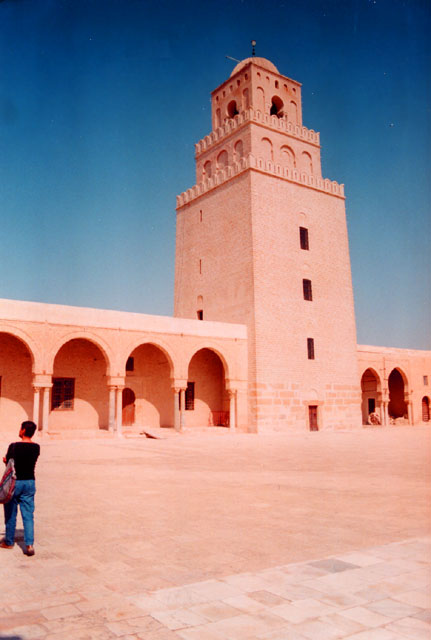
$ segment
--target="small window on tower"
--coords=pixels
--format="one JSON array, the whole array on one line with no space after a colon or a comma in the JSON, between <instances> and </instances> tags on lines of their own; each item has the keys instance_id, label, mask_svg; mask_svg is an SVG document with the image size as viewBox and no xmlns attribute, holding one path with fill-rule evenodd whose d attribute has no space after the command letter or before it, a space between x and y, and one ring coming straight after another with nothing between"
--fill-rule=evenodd
<instances>
[{"instance_id":1,"label":"small window on tower","mask_svg":"<svg viewBox=\"0 0 431 640\"><path fill-rule=\"evenodd\" d=\"M194 410L195 387L195 382L188 382L187 384L187 388L185 392L185 410Z\"/></svg>"},{"instance_id":2,"label":"small window on tower","mask_svg":"<svg viewBox=\"0 0 431 640\"><path fill-rule=\"evenodd\" d=\"M311 301L312 301L312 287L311 280L305 279L303 279L303 292L304 300Z\"/></svg>"},{"instance_id":3,"label":"small window on tower","mask_svg":"<svg viewBox=\"0 0 431 640\"><path fill-rule=\"evenodd\" d=\"M133 372L134 370L134 357L129 357L126 362L126 372Z\"/></svg>"},{"instance_id":4,"label":"small window on tower","mask_svg":"<svg viewBox=\"0 0 431 640\"><path fill-rule=\"evenodd\" d=\"M198 320L203 320L203 310L198 310L197 312L197 316Z\"/></svg>"},{"instance_id":5,"label":"small window on tower","mask_svg":"<svg viewBox=\"0 0 431 640\"><path fill-rule=\"evenodd\" d=\"M428 377L429 376L425 375L423 377L423 382L424 386L428 386ZM0 384L1 382L1 377L0 379Z\"/></svg>"},{"instance_id":6,"label":"small window on tower","mask_svg":"<svg viewBox=\"0 0 431 640\"><path fill-rule=\"evenodd\" d=\"M303 227L299 227L300 235L300 245L301 249L305 250L309 250L309 238L308 229Z\"/></svg>"},{"instance_id":7,"label":"small window on tower","mask_svg":"<svg viewBox=\"0 0 431 640\"><path fill-rule=\"evenodd\" d=\"M312 338L307 338L307 343L308 359L315 359L314 344L314 339Z\"/></svg>"}]
</instances>

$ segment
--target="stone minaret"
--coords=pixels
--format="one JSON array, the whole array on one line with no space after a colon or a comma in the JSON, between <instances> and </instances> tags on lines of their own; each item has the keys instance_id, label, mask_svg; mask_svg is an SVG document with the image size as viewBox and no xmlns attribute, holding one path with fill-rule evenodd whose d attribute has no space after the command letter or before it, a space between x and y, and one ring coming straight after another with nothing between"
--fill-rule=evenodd
<instances>
[{"instance_id":1,"label":"stone minaret","mask_svg":"<svg viewBox=\"0 0 431 640\"><path fill-rule=\"evenodd\" d=\"M343 185L321 177L319 134L302 126L301 84L279 73L274 64L263 58L251 57L238 64L228 79L212 92L212 132L196 145L196 185L178 197L176 243L175 316L248 324L248 390L250 431L336 428L361 423L355 322Z\"/></svg>"}]
</instances>

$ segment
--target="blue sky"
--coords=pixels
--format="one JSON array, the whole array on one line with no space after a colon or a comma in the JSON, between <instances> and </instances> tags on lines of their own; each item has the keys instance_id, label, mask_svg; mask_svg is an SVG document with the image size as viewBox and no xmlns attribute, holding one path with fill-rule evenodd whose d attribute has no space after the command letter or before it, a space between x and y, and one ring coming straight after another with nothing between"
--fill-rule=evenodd
<instances>
[{"instance_id":1,"label":"blue sky","mask_svg":"<svg viewBox=\"0 0 431 640\"><path fill-rule=\"evenodd\" d=\"M170 315L173 311L173 287L175 240L175 196L194 184L194 143L210 131L210 92L227 78L235 64L224 56L240 59L250 56L250 39L257 39L257 55L270 59L282 73L303 83L303 118L305 126L321 132L323 176L345 183L358 338L359 343L431 349L431 156L430 113L431 97L430 6L429 0L272 0L179 1L109 0L0 0L0 297Z\"/></svg>"}]
</instances>

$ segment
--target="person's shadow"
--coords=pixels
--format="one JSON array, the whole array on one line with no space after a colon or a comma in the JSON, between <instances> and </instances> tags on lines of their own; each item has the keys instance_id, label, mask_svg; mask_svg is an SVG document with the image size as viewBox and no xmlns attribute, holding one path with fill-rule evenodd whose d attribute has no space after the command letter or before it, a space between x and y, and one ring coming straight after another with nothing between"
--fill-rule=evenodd
<instances>
[{"instance_id":1,"label":"person's shadow","mask_svg":"<svg viewBox=\"0 0 431 640\"><path fill-rule=\"evenodd\" d=\"M16 544L20 547L23 553L25 554L27 548L24 539L24 530L22 529L17 529L16 532L15 536L15 540ZM0 640L4 640L1 637L0 635Z\"/></svg>"},{"instance_id":2,"label":"person's shadow","mask_svg":"<svg viewBox=\"0 0 431 640\"><path fill-rule=\"evenodd\" d=\"M25 553L26 555L26 547L27 549L24 539L24 530L22 529L16 529L15 538L15 542L21 549L24 555ZM0 635L0 640L4 640L4 637ZM6 640L10 640L8 636ZM12 639L15 640L15 637Z\"/></svg>"},{"instance_id":3,"label":"person's shadow","mask_svg":"<svg viewBox=\"0 0 431 640\"><path fill-rule=\"evenodd\" d=\"M0 640L23 640L25 639L21 636L15 636L17 635L12 636L8 636L0 635Z\"/></svg>"}]
</instances>

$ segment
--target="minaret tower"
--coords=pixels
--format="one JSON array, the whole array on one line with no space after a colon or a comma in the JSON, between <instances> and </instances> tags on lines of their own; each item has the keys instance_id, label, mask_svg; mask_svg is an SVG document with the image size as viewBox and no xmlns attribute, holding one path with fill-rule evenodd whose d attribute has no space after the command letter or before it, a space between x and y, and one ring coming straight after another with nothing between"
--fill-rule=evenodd
<instances>
[{"instance_id":1,"label":"minaret tower","mask_svg":"<svg viewBox=\"0 0 431 640\"><path fill-rule=\"evenodd\" d=\"M343 185L321 177L319 134L302 126L301 84L280 74L274 64L264 58L252 57L239 62L228 79L212 92L212 132L196 145L196 185L177 198L176 268L175 277L175 316L248 324L248 368L249 427L250 431L336 428L361 423L356 348L356 334Z\"/></svg>"}]
</instances>

